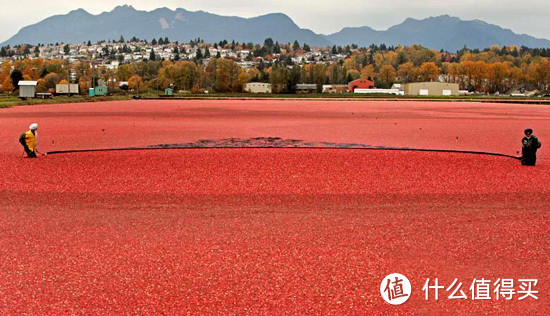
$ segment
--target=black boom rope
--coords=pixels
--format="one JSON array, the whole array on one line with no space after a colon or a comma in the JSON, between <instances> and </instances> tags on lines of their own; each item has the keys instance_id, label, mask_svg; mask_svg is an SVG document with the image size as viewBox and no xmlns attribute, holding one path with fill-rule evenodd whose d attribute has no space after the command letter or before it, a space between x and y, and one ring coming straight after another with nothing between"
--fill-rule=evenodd
<instances>
[{"instance_id":1,"label":"black boom rope","mask_svg":"<svg viewBox=\"0 0 550 316\"><path fill-rule=\"evenodd\" d=\"M191 146L187 147L179 146L152 146L150 147L135 147L113 148L91 149L62 150L45 152L46 155L61 154L98 152L121 151L154 150L167 150L190 149L271 149L275 148L282 149L316 149L339 150L377 150L400 151L425 152L452 153L469 154L493 156L504 157L518 160L522 159L520 157L499 153L479 151L462 150L440 149L406 148L408 147L333 147L311 146L290 146L286 147L282 146L214 146Z\"/></svg>"}]
</instances>

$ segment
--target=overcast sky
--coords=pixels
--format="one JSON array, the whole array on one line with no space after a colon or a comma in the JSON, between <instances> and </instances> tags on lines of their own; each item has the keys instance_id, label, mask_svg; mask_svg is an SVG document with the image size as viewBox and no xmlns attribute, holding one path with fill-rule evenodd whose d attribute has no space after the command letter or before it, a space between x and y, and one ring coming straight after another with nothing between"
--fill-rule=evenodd
<instances>
[{"instance_id":1,"label":"overcast sky","mask_svg":"<svg viewBox=\"0 0 550 316\"><path fill-rule=\"evenodd\" d=\"M318 33L328 34L336 32L346 26L368 26L378 29L385 29L401 22L407 17L420 18L444 14L457 16L463 19L479 19L511 29L515 32L550 39L550 24L548 20L550 9L550 1L546 0L380 0L349 0L345 1L323 0L278 0L274 1L260 0L95 0L30 0L10 1L2 0L2 13L0 13L0 43L14 35L20 28L40 21L54 14L65 14L74 9L82 8L93 14L112 10L116 5L129 4L140 10L150 10L160 7L167 7L173 9L180 7L193 11L201 10L222 15L233 15L245 17L252 17L268 13L279 12L287 14L302 28L308 28Z\"/></svg>"}]
</instances>

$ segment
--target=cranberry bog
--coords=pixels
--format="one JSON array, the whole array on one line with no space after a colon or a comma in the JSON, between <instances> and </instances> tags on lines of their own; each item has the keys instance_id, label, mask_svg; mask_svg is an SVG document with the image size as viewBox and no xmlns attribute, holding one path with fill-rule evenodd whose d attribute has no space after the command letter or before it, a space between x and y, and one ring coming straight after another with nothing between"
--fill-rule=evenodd
<instances>
[{"instance_id":1,"label":"cranberry bog","mask_svg":"<svg viewBox=\"0 0 550 316\"><path fill-rule=\"evenodd\" d=\"M550 311L550 178L550 156L545 148L550 138L550 109L542 105L431 102L280 100L254 101L167 101L161 100L28 106L0 110L0 300L0 314L440 314L511 314L547 315ZM543 144L536 167L522 167L518 160L508 157L467 153L394 150L388 148L407 148L488 152L516 156L524 128L531 126ZM42 152L138 147L151 149L58 153L26 160L16 138L34 122L39 123L39 147ZM400 306L389 305L380 294L380 282L390 273L402 273L413 285L409 300ZM494 283L500 279L514 279L518 293L521 279L537 279L535 299L516 293L510 301L494 293ZM491 300L473 300L470 289L473 279L491 280ZM427 300L422 286L436 279L443 286L436 301L432 289ZM457 278L467 299L450 299L448 288Z\"/></svg>"}]
</instances>

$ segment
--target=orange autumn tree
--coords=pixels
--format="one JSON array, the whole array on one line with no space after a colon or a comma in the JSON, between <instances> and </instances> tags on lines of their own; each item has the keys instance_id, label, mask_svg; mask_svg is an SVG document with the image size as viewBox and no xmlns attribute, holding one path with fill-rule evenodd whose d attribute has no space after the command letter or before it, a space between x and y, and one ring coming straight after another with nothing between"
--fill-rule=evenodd
<instances>
[{"instance_id":1,"label":"orange autumn tree","mask_svg":"<svg viewBox=\"0 0 550 316\"><path fill-rule=\"evenodd\" d=\"M346 71L347 78L351 78L353 80L357 79L361 77L361 73L357 70L355 69L351 69Z\"/></svg>"},{"instance_id":2,"label":"orange autumn tree","mask_svg":"<svg viewBox=\"0 0 550 316\"><path fill-rule=\"evenodd\" d=\"M373 65L366 65L361 71L361 78L365 79L372 80L376 77L376 73Z\"/></svg>"},{"instance_id":3,"label":"orange autumn tree","mask_svg":"<svg viewBox=\"0 0 550 316\"><path fill-rule=\"evenodd\" d=\"M434 62L425 62L420 66L419 73L420 77L420 81L437 81L441 70Z\"/></svg>"},{"instance_id":4,"label":"orange autumn tree","mask_svg":"<svg viewBox=\"0 0 550 316\"><path fill-rule=\"evenodd\" d=\"M380 69L378 76L379 79L388 85L390 85L395 81L396 73L395 69L390 65L383 65Z\"/></svg>"},{"instance_id":5,"label":"orange autumn tree","mask_svg":"<svg viewBox=\"0 0 550 316\"><path fill-rule=\"evenodd\" d=\"M39 79L37 82L36 91L39 92L47 92L46 83L45 79Z\"/></svg>"},{"instance_id":6,"label":"orange autumn tree","mask_svg":"<svg viewBox=\"0 0 550 316\"><path fill-rule=\"evenodd\" d=\"M488 76L489 82L489 88L490 92L496 92L503 93L507 90L509 74L510 74L510 67L508 63L502 62L497 62L489 65L489 72Z\"/></svg>"},{"instance_id":7,"label":"orange autumn tree","mask_svg":"<svg viewBox=\"0 0 550 316\"><path fill-rule=\"evenodd\" d=\"M9 93L13 92L14 88L10 77L7 77L3 82L2 86L2 90L7 93Z\"/></svg>"},{"instance_id":8,"label":"orange autumn tree","mask_svg":"<svg viewBox=\"0 0 550 316\"><path fill-rule=\"evenodd\" d=\"M238 92L240 92L244 91L245 86L248 81L248 75L246 71L242 70L241 70L238 75L237 78L237 85L234 89ZM240 90L237 89L241 88L240 89Z\"/></svg>"},{"instance_id":9,"label":"orange autumn tree","mask_svg":"<svg viewBox=\"0 0 550 316\"><path fill-rule=\"evenodd\" d=\"M130 77L128 81L128 88L139 93L140 92L144 92L146 89L146 85L141 77L137 75L133 75L135 76Z\"/></svg>"},{"instance_id":10,"label":"orange autumn tree","mask_svg":"<svg viewBox=\"0 0 550 316\"><path fill-rule=\"evenodd\" d=\"M56 84L60 82L61 78L60 77L57 73L49 73L43 78L46 90L49 89L54 89L56 88Z\"/></svg>"},{"instance_id":11,"label":"orange autumn tree","mask_svg":"<svg viewBox=\"0 0 550 316\"><path fill-rule=\"evenodd\" d=\"M91 78L89 77L80 77L78 81L79 88L82 93L87 93L88 91L91 87Z\"/></svg>"},{"instance_id":12,"label":"orange autumn tree","mask_svg":"<svg viewBox=\"0 0 550 316\"><path fill-rule=\"evenodd\" d=\"M397 74L402 82L407 83L416 81L418 76L418 70L414 65L412 62L407 62L401 65L400 65L398 69Z\"/></svg>"},{"instance_id":13,"label":"orange autumn tree","mask_svg":"<svg viewBox=\"0 0 550 316\"><path fill-rule=\"evenodd\" d=\"M177 89L182 90L190 91L200 78L197 65L193 62L189 61L181 61L183 62L169 63L164 62L165 66L159 71L159 85L163 90L173 84Z\"/></svg>"},{"instance_id":14,"label":"orange autumn tree","mask_svg":"<svg viewBox=\"0 0 550 316\"><path fill-rule=\"evenodd\" d=\"M483 91L483 82L487 79L488 69L489 67L487 63L483 61L475 61L467 60L460 63L461 71L462 74L465 78L466 87L478 91Z\"/></svg>"},{"instance_id":15,"label":"orange autumn tree","mask_svg":"<svg viewBox=\"0 0 550 316\"><path fill-rule=\"evenodd\" d=\"M257 68L253 67L254 68L251 68L247 71L248 81L256 80L260 78L260 72Z\"/></svg>"},{"instance_id":16,"label":"orange autumn tree","mask_svg":"<svg viewBox=\"0 0 550 316\"><path fill-rule=\"evenodd\" d=\"M10 75L12 67L11 62L7 60L4 60L0 66L0 82L2 83L4 82L6 78L10 77Z\"/></svg>"},{"instance_id":17,"label":"orange autumn tree","mask_svg":"<svg viewBox=\"0 0 550 316\"><path fill-rule=\"evenodd\" d=\"M540 61L536 63L531 64L528 68L527 75L527 79L536 86L539 90L546 91L550 91L550 60L546 59Z\"/></svg>"}]
</instances>

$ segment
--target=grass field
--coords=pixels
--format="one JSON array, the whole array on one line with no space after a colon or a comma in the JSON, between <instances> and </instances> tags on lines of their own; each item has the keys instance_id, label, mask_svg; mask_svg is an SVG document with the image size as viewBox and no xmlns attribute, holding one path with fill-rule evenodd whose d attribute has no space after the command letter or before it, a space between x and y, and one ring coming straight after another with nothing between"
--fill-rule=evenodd
<instances>
[{"instance_id":1,"label":"grass field","mask_svg":"<svg viewBox=\"0 0 550 316\"><path fill-rule=\"evenodd\" d=\"M100 102L120 100L128 100L132 97L122 95L118 96L111 96L91 98L84 96L76 95L71 97L65 96L57 96L53 98L45 99L29 99L23 100L17 97L13 96L0 96L0 108L9 108L15 106L35 105L46 104L56 104L71 103L94 102Z\"/></svg>"},{"instance_id":2,"label":"grass field","mask_svg":"<svg viewBox=\"0 0 550 316\"><path fill-rule=\"evenodd\" d=\"M92 103L41 105L0 109L0 200L0 314L153 314L458 314L545 315L549 313L550 269L550 157L544 147L550 136L550 112L547 106L448 102L252 100L136 100ZM42 151L112 148L211 141L277 137L312 143L349 143L378 146L483 151L514 155L519 148L523 128L531 126L543 143L537 167L524 167L512 158L469 154L379 150L290 148L206 148L52 154L35 160L24 159L16 137L33 122L39 122L39 145ZM469 289L473 279L538 279L539 299L472 301ZM394 271L406 275L412 283L411 299L401 306L388 305L380 295L380 281ZM468 300L451 300L443 289L438 300L425 300L422 288L427 278L437 278L446 288L458 277Z\"/></svg>"}]
</instances>

